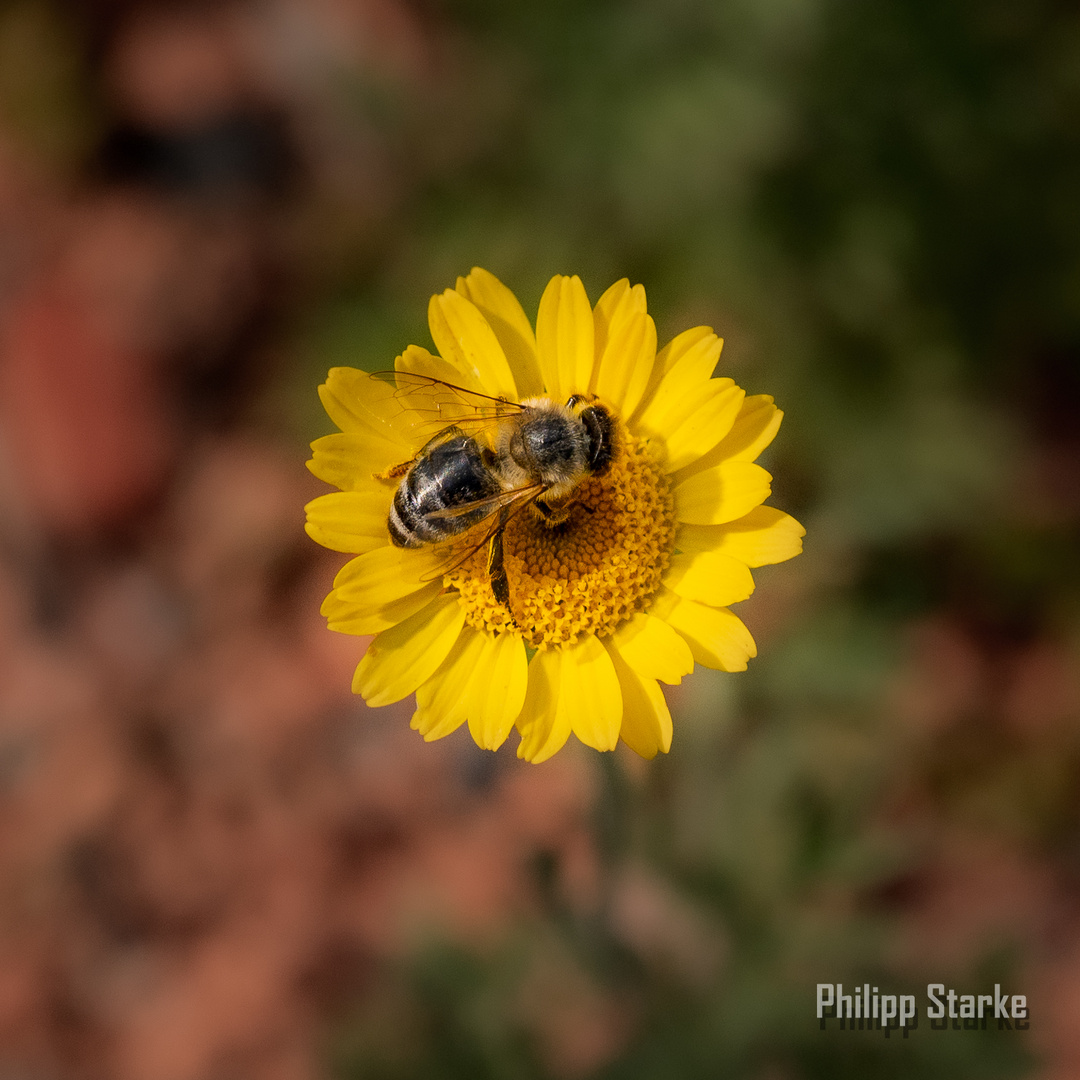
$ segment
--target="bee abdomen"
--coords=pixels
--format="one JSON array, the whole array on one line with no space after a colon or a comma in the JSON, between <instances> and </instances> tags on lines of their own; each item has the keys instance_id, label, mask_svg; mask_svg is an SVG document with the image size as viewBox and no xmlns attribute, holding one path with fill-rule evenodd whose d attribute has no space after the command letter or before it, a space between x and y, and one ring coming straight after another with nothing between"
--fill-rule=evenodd
<instances>
[{"instance_id":1,"label":"bee abdomen","mask_svg":"<svg viewBox=\"0 0 1080 1080\"><path fill-rule=\"evenodd\" d=\"M451 516L431 517L437 513L490 497L500 490L499 483L484 463L480 446L471 437L459 435L439 444L416 462L395 493L388 518L388 529L391 540L396 546L412 548L439 541L464 531L489 515L490 510L482 508Z\"/></svg>"},{"instance_id":2,"label":"bee abdomen","mask_svg":"<svg viewBox=\"0 0 1080 1080\"><path fill-rule=\"evenodd\" d=\"M423 518L404 500L405 483L404 480L395 493L388 516L388 529L391 541L396 547L413 548L422 546L426 539L418 534L418 529L425 529Z\"/></svg>"}]
</instances>

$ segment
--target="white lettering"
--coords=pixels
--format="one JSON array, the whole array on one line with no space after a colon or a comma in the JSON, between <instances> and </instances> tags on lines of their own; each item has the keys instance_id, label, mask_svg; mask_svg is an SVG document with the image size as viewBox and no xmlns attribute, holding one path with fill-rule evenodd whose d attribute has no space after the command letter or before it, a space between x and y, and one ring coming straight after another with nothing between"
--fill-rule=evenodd
<instances>
[{"instance_id":1,"label":"white lettering","mask_svg":"<svg viewBox=\"0 0 1080 1080\"><path fill-rule=\"evenodd\" d=\"M835 999L835 993L833 984L817 984L817 1017L822 1019L824 1008L833 1006ZM828 996L826 1001L825 997L826 991Z\"/></svg>"},{"instance_id":2,"label":"white lettering","mask_svg":"<svg viewBox=\"0 0 1080 1080\"><path fill-rule=\"evenodd\" d=\"M882 1026L889 1027L889 1020L896 1018L897 1014L897 999L895 995L882 995L880 998L881 1016Z\"/></svg>"},{"instance_id":3,"label":"white lettering","mask_svg":"<svg viewBox=\"0 0 1080 1080\"><path fill-rule=\"evenodd\" d=\"M960 998L960 1018L975 1018L975 1000L973 995L962 995Z\"/></svg>"},{"instance_id":4,"label":"white lettering","mask_svg":"<svg viewBox=\"0 0 1080 1080\"><path fill-rule=\"evenodd\" d=\"M995 984L995 998L994 1002L995 1010L994 1014L996 1019L1010 1019L1007 1004L1008 1000L1007 996L1001 994L1000 984Z\"/></svg>"},{"instance_id":5,"label":"white lettering","mask_svg":"<svg viewBox=\"0 0 1080 1080\"><path fill-rule=\"evenodd\" d=\"M915 999L914 995L901 995L899 999L899 1008L900 1026L905 1027L908 1021L914 1017L915 1013Z\"/></svg>"},{"instance_id":6,"label":"white lettering","mask_svg":"<svg viewBox=\"0 0 1080 1080\"><path fill-rule=\"evenodd\" d=\"M927 1010L927 1017L930 1019L942 1019L945 1015L945 1008L944 1003L935 995L944 993L945 989L944 984L928 984L927 989L927 995L932 1003Z\"/></svg>"},{"instance_id":7,"label":"white lettering","mask_svg":"<svg viewBox=\"0 0 1080 1080\"><path fill-rule=\"evenodd\" d=\"M1026 995L1017 995L1012 997L1012 1014L1014 1019L1025 1019L1027 1015Z\"/></svg>"}]
</instances>

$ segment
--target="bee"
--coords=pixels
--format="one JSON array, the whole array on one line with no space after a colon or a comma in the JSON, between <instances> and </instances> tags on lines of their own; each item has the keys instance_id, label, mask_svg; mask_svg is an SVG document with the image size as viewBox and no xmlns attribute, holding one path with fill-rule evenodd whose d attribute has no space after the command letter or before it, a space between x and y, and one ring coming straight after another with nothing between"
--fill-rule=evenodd
<instances>
[{"instance_id":1,"label":"bee","mask_svg":"<svg viewBox=\"0 0 1080 1080\"><path fill-rule=\"evenodd\" d=\"M527 505L551 528L564 523L574 507L574 492L585 478L605 475L614 457L614 421L608 409L591 395L573 394L563 405L547 397L530 397L518 403L470 391L427 376L399 373L379 373L395 380L408 408L454 420L423 445L414 458L381 474L383 479L401 478L390 507L387 524L391 543L405 549L438 543L460 535L489 518L496 518L486 537L466 557L487 543L487 573L496 599L509 611L509 586L503 559L502 537L509 519Z\"/></svg>"}]
</instances>

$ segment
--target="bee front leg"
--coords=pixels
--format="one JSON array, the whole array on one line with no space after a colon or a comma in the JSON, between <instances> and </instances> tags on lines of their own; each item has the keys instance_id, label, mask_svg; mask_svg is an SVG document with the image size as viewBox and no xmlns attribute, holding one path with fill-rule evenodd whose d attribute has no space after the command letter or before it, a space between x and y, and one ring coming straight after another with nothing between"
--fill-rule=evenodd
<instances>
[{"instance_id":1,"label":"bee front leg","mask_svg":"<svg viewBox=\"0 0 1080 1080\"><path fill-rule=\"evenodd\" d=\"M563 524L568 518L577 502L573 495L561 497L553 503L545 502L541 497L533 501L533 508L545 525L551 528L555 528Z\"/></svg>"}]
</instances>

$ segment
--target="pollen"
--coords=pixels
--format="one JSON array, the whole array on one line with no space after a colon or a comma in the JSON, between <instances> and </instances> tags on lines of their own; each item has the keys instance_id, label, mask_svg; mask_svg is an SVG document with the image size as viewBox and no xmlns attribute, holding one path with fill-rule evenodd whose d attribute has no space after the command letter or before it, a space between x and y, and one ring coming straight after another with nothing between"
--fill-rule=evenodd
<instances>
[{"instance_id":1,"label":"pollen","mask_svg":"<svg viewBox=\"0 0 1080 1080\"><path fill-rule=\"evenodd\" d=\"M553 526L531 508L520 511L508 522L503 536L504 562L509 585L509 611L494 596L488 571L486 545L481 545L471 557L444 578L446 586L457 589L467 623L477 629L499 632L517 628L531 648L544 649L571 644L584 634L609 635L623 622L645 608L660 584L674 547L675 525L673 500L667 480L653 459L644 441L620 434L619 449L609 470L601 477L587 477L573 492L566 521Z\"/></svg>"}]
</instances>

